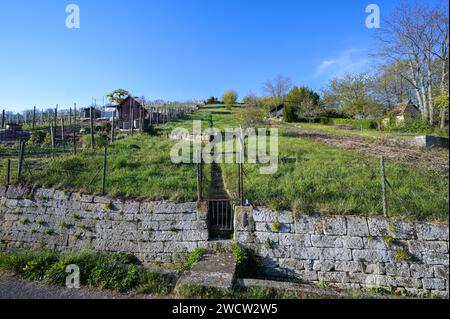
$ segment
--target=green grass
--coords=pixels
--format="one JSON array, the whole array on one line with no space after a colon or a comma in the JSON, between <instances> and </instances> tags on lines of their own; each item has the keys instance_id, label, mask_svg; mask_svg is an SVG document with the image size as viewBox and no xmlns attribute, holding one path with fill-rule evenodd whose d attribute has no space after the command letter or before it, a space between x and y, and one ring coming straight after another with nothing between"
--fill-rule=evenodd
<instances>
[{"instance_id":1,"label":"green grass","mask_svg":"<svg viewBox=\"0 0 450 319\"><path fill-rule=\"evenodd\" d=\"M304 137L289 136L282 131L290 124L321 132L356 136L371 140L375 138L392 137L408 138L408 134L371 130L355 131L337 130L332 126L304 123L281 124L279 140L280 161L277 173L273 175L260 175L259 168L263 165L245 164L244 191L246 198L256 205L263 205L278 210L287 209L299 213L308 213L314 210L330 214L348 214L381 215L382 207L379 165L379 159L340 148ZM170 149L177 142L161 137L139 134L133 137L127 137L119 140L109 147L106 191L111 196L131 196L152 199L164 199L178 201L196 200L196 164L172 164L170 160ZM393 188L388 187L388 215L408 219L447 221L448 217L448 190L449 182L447 177L421 167L388 161L386 165L386 176ZM76 155L68 155L40 160L39 170L33 170L31 175L25 170L25 177L28 183L90 193L100 193L101 187L102 149L94 151L87 150ZM209 127L211 117L215 128L222 130L239 127L237 117L240 107L228 109L223 106L214 106L188 115L185 119L158 126L158 130L168 133L178 126L192 131L192 120L201 120L203 129ZM234 196L237 188L237 168L235 164L221 164L226 187ZM205 165L203 190L206 195L210 176L210 165ZM283 161L286 157L296 162Z\"/></svg>"},{"instance_id":2,"label":"green grass","mask_svg":"<svg viewBox=\"0 0 450 319\"><path fill-rule=\"evenodd\" d=\"M280 136L279 143L280 157L295 157L296 163L279 163L278 172L273 175L260 175L259 168L263 165L245 164L244 188L245 196L255 205L266 205L276 210L288 209L298 213L308 213L315 209L324 213L347 214L368 214L379 215L382 211L382 202L378 159L365 156L305 138ZM431 219L448 220L448 179L436 173L390 161L386 165L386 175L394 191L388 188L388 207L390 215L413 219ZM237 177L236 165L223 163L222 168L227 188L234 194L236 193Z\"/></svg>"},{"instance_id":3,"label":"green grass","mask_svg":"<svg viewBox=\"0 0 450 319\"><path fill-rule=\"evenodd\" d=\"M154 199L163 199L179 201L190 201L196 199L196 166L192 164L172 164L170 157L170 150L176 142L165 138L140 134L135 136L122 139L109 146L108 153L106 188L108 194L112 196L130 196ZM103 149L93 150L88 149L75 155L69 155L46 159L42 159L38 169L32 170L32 175L25 171L25 179L30 183L46 186L53 186L63 189L97 194L101 192L103 153Z\"/></svg>"},{"instance_id":4,"label":"green grass","mask_svg":"<svg viewBox=\"0 0 450 319\"><path fill-rule=\"evenodd\" d=\"M122 253L106 253L90 251L71 253L58 254L47 250L30 251L0 252L0 270L14 273L32 281L41 281L48 284L57 285L65 285L67 276L66 269L67 265L77 265L80 270L80 284L98 288L126 292L134 291L137 293L149 293L161 295L166 295L171 293L174 287L174 279L169 275L165 275L154 270L142 268L135 257Z\"/></svg>"},{"instance_id":5,"label":"green grass","mask_svg":"<svg viewBox=\"0 0 450 319\"><path fill-rule=\"evenodd\" d=\"M288 124L299 128L325 133L336 135L342 135L346 136L359 137L369 141L373 141L374 139L397 138L407 140L413 139L415 135L410 133L394 132L385 131L374 129L360 129L350 130L338 129L331 125L324 125L316 123L292 123ZM287 126L286 124L283 126Z\"/></svg>"}]
</instances>

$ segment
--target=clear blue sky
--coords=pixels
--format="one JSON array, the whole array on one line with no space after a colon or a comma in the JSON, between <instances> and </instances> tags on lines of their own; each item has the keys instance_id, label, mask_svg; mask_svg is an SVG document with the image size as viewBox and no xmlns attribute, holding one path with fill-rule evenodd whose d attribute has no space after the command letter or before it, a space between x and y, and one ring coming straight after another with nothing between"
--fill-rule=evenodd
<instances>
[{"instance_id":1,"label":"clear blue sky","mask_svg":"<svg viewBox=\"0 0 450 319\"><path fill-rule=\"evenodd\" d=\"M228 87L237 90L241 98L251 91L260 95L262 83L278 74L289 76L298 85L306 85L318 90L326 85L328 79L343 72L369 70L371 64L368 55L374 47L373 32L365 27L365 6L374 2L380 6L382 15L388 13L396 3L391 0L318 0L314 1L296 0L100 0L0 0L0 108L16 111L31 108L34 104L41 109L59 104L61 108L70 106L75 102L82 106L89 104L94 96L100 103L103 96L115 88L129 89L133 94L153 99L181 100L190 99L203 99L213 95L220 96ZM81 29L67 30L65 7L71 3L78 4L81 10Z\"/></svg>"}]
</instances>

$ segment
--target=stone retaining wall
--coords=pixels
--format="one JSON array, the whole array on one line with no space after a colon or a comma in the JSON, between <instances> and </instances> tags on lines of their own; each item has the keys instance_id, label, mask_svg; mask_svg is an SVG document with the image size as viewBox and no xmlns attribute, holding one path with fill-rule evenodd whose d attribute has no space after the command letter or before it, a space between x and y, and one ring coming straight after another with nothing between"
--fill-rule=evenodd
<instances>
[{"instance_id":1,"label":"stone retaining wall","mask_svg":"<svg viewBox=\"0 0 450 319\"><path fill-rule=\"evenodd\" d=\"M153 202L130 200L125 201L103 197L40 188L34 189L15 186L0 186L0 245L7 248L24 247L45 247L62 251L71 250L93 249L104 251L132 253L142 261L147 263L158 262L168 263L176 261L179 256L186 254L198 246L208 246L207 211L197 208L197 203L189 203L177 204L163 201Z\"/></svg>"},{"instance_id":2,"label":"stone retaining wall","mask_svg":"<svg viewBox=\"0 0 450 319\"><path fill-rule=\"evenodd\" d=\"M448 298L449 254L449 226L442 225L396 222L389 222L385 219L348 216L323 217L302 215L295 219L290 212L275 213L266 208L236 207L235 236L238 242L256 250L261 257L264 268L272 276L295 277L305 281L345 288L378 287L398 287L416 293L428 291Z\"/></svg>"}]
</instances>

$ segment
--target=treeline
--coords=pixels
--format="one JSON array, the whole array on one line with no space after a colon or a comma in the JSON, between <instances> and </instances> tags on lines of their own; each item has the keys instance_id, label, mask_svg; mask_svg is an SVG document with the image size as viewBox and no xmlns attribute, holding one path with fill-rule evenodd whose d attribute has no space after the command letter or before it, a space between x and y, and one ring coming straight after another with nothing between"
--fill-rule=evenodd
<instances>
[{"instance_id":1,"label":"treeline","mask_svg":"<svg viewBox=\"0 0 450 319\"><path fill-rule=\"evenodd\" d=\"M449 96L449 27L448 4L443 2L437 5L415 2L404 2L394 10L384 21L381 29L376 32L377 50L373 56L374 71L357 74L346 74L340 77L333 78L321 92L315 92L309 88L294 86L290 79L281 75L263 84L263 88L266 96L258 97L252 93L242 99L245 104L260 107L268 110L284 103L284 121L313 120L330 113L338 116L363 119L379 119L386 115L397 103L412 101L421 112L421 121L431 127L445 128L448 118Z\"/></svg>"}]
</instances>

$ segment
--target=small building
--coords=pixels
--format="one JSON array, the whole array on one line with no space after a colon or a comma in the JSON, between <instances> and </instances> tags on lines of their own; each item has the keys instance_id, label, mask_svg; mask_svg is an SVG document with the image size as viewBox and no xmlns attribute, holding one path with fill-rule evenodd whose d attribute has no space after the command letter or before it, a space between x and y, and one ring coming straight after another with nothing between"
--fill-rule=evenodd
<instances>
[{"instance_id":1,"label":"small building","mask_svg":"<svg viewBox=\"0 0 450 319\"><path fill-rule=\"evenodd\" d=\"M411 119L421 119L421 112L419 108L410 100L408 101L399 103L390 109L388 111L387 116L382 120L383 125L387 125L392 121L390 120L395 120L395 125L400 125L404 124L406 120Z\"/></svg>"},{"instance_id":2,"label":"small building","mask_svg":"<svg viewBox=\"0 0 450 319\"><path fill-rule=\"evenodd\" d=\"M0 144L9 146L13 145L18 141L22 141L20 140L27 141L30 137L30 132L26 131L23 131L22 126L22 125L14 123L4 123L6 124L6 128L4 129L0 129Z\"/></svg>"},{"instance_id":3,"label":"small building","mask_svg":"<svg viewBox=\"0 0 450 319\"><path fill-rule=\"evenodd\" d=\"M96 119L101 118L101 111L97 109L92 106L91 107L83 108L82 111L82 119L86 120L91 118L91 111L92 109L93 118Z\"/></svg>"},{"instance_id":4,"label":"small building","mask_svg":"<svg viewBox=\"0 0 450 319\"><path fill-rule=\"evenodd\" d=\"M148 125L148 121L145 120L147 116L148 112L141 103L134 98L129 96L117 107L118 113L118 127L121 129L127 130L131 128L131 122L133 122L133 129L145 129Z\"/></svg>"},{"instance_id":5,"label":"small building","mask_svg":"<svg viewBox=\"0 0 450 319\"><path fill-rule=\"evenodd\" d=\"M284 105L285 104L281 104L276 107L272 108L269 112L271 118L281 118L283 117Z\"/></svg>"}]
</instances>

